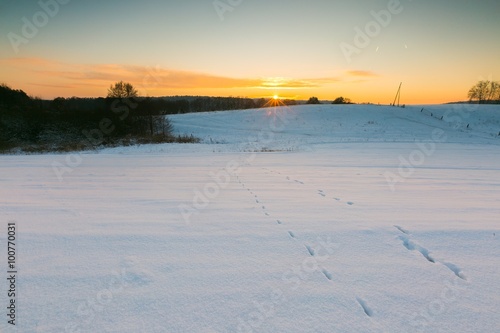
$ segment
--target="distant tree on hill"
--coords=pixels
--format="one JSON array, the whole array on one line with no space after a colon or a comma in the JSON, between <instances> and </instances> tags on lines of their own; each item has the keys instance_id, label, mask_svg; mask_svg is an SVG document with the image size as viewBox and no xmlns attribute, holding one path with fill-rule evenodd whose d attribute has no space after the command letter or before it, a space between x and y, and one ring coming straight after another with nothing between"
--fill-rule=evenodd
<instances>
[{"instance_id":1,"label":"distant tree on hill","mask_svg":"<svg viewBox=\"0 0 500 333\"><path fill-rule=\"evenodd\" d=\"M316 97L312 97L305 103L308 104L321 104L318 98Z\"/></svg>"},{"instance_id":2,"label":"distant tree on hill","mask_svg":"<svg viewBox=\"0 0 500 333\"><path fill-rule=\"evenodd\" d=\"M126 82L120 81L109 87L107 97L110 98L129 98L136 97L138 96L138 92L131 84Z\"/></svg>"},{"instance_id":3,"label":"distant tree on hill","mask_svg":"<svg viewBox=\"0 0 500 333\"><path fill-rule=\"evenodd\" d=\"M476 100L480 104L488 102L496 101L500 101L500 83L493 81L486 81L482 80L484 81L480 81L470 89L468 93L468 97L470 101Z\"/></svg>"},{"instance_id":4,"label":"distant tree on hill","mask_svg":"<svg viewBox=\"0 0 500 333\"><path fill-rule=\"evenodd\" d=\"M349 98L339 97L335 99L332 103L333 104L352 104L351 100Z\"/></svg>"},{"instance_id":5,"label":"distant tree on hill","mask_svg":"<svg viewBox=\"0 0 500 333\"><path fill-rule=\"evenodd\" d=\"M289 106L297 105L297 101L295 100L287 99L285 99L281 101L284 105Z\"/></svg>"}]
</instances>

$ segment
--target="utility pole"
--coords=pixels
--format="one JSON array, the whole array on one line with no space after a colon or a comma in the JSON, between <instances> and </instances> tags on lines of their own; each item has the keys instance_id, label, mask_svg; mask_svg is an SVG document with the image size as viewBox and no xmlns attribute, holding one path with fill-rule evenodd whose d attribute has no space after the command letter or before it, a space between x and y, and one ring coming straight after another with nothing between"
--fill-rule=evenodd
<instances>
[{"instance_id":1,"label":"utility pole","mask_svg":"<svg viewBox=\"0 0 500 333\"><path fill-rule=\"evenodd\" d=\"M397 106L399 107L400 105L401 90L402 82L401 82L394 101L392 105L393 106L395 106L396 104L396 99L397 101Z\"/></svg>"}]
</instances>

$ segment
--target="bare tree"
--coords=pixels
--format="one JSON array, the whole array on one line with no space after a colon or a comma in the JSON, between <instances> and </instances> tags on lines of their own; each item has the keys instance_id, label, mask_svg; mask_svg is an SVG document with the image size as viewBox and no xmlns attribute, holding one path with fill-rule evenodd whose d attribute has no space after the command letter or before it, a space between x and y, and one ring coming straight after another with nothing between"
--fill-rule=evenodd
<instances>
[{"instance_id":1,"label":"bare tree","mask_svg":"<svg viewBox=\"0 0 500 333\"><path fill-rule=\"evenodd\" d=\"M107 97L110 98L127 98L136 97L138 96L138 92L130 83L126 82L120 81L109 87Z\"/></svg>"},{"instance_id":2,"label":"bare tree","mask_svg":"<svg viewBox=\"0 0 500 333\"><path fill-rule=\"evenodd\" d=\"M490 93L488 99L488 100L493 101L500 101L500 83L498 82L492 81L490 84Z\"/></svg>"},{"instance_id":3,"label":"bare tree","mask_svg":"<svg viewBox=\"0 0 500 333\"><path fill-rule=\"evenodd\" d=\"M470 101L477 100L479 104L493 101L500 101L500 83L495 81L480 81L470 89L468 95Z\"/></svg>"},{"instance_id":4,"label":"bare tree","mask_svg":"<svg viewBox=\"0 0 500 333\"><path fill-rule=\"evenodd\" d=\"M483 103L486 99L487 95L489 94L488 90L489 86L489 81L479 81L478 83L469 90L468 96L470 100L471 101L476 99L479 103Z\"/></svg>"}]
</instances>

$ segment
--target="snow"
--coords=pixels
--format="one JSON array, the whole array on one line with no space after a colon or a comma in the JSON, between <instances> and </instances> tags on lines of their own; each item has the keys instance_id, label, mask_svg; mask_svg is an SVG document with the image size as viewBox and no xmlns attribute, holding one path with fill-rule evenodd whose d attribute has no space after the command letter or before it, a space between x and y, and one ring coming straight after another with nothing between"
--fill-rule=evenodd
<instances>
[{"instance_id":1,"label":"snow","mask_svg":"<svg viewBox=\"0 0 500 333\"><path fill-rule=\"evenodd\" d=\"M233 332L496 332L500 326L500 227L500 107L491 106L446 105L399 108L370 105L331 106L323 105L178 115L171 117L178 134L192 134L203 139L201 144L182 145L172 144L113 148L73 155L0 156L1 208L3 222L17 221L18 274L17 323L15 330L4 318L0 324L1 332ZM3 252L0 265L7 267L7 252ZM0 292L5 303L7 291L5 282ZM3 245L7 238L6 228L0 235Z\"/></svg>"}]
</instances>

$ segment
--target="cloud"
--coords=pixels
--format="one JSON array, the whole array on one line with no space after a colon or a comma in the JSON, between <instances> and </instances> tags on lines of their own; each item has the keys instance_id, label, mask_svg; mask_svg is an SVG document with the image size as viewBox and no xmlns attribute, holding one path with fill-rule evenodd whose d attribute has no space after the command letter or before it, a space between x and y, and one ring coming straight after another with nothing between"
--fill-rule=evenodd
<instances>
[{"instance_id":1,"label":"cloud","mask_svg":"<svg viewBox=\"0 0 500 333\"><path fill-rule=\"evenodd\" d=\"M74 64L40 58L9 58L0 60L0 68L6 66L15 71L16 75L27 77L30 85L49 88L57 88L74 89L76 94L84 89L94 88L104 91L113 83L119 81L124 81L132 83L142 95L167 94L177 91L212 89L299 89L317 88L342 81L342 79L333 77L329 78L312 78L308 79L275 77L269 78L237 78L221 76L204 73L152 67L132 65L106 64ZM359 71L350 71L351 75L359 76L363 73L370 73Z\"/></svg>"},{"instance_id":2,"label":"cloud","mask_svg":"<svg viewBox=\"0 0 500 333\"><path fill-rule=\"evenodd\" d=\"M359 70L349 70L351 71L347 71L346 74L351 77L362 77L367 78L374 77L378 77L379 75L371 71Z\"/></svg>"},{"instance_id":3,"label":"cloud","mask_svg":"<svg viewBox=\"0 0 500 333\"><path fill-rule=\"evenodd\" d=\"M305 79L293 79L278 77L275 78L266 78L261 80L260 87L264 89L272 89L276 88L287 89L311 88L315 88L334 83L341 81L337 78L327 78Z\"/></svg>"},{"instance_id":4,"label":"cloud","mask_svg":"<svg viewBox=\"0 0 500 333\"><path fill-rule=\"evenodd\" d=\"M0 60L0 66L4 65L49 81L57 81L56 86L60 86L64 80L68 85L106 85L122 80L129 82L145 90L149 88L160 89L184 89L207 88L232 88L253 87L261 85L261 80L257 79L235 78L193 72L142 66L105 64L89 65L64 63L38 58L11 58Z\"/></svg>"},{"instance_id":5,"label":"cloud","mask_svg":"<svg viewBox=\"0 0 500 333\"><path fill-rule=\"evenodd\" d=\"M60 64L57 62L42 58L27 58L17 57L13 57L11 58L0 59L0 64L4 64L4 65L16 67L17 66L52 66Z\"/></svg>"},{"instance_id":6,"label":"cloud","mask_svg":"<svg viewBox=\"0 0 500 333\"><path fill-rule=\"evenodd\" d=\"M29 85L34 86L49 88L66 89L73 89L77 87L78 86L69 85L65 85L49 84L45 84L30 82Z\"/></svg>"}]
</instances>

